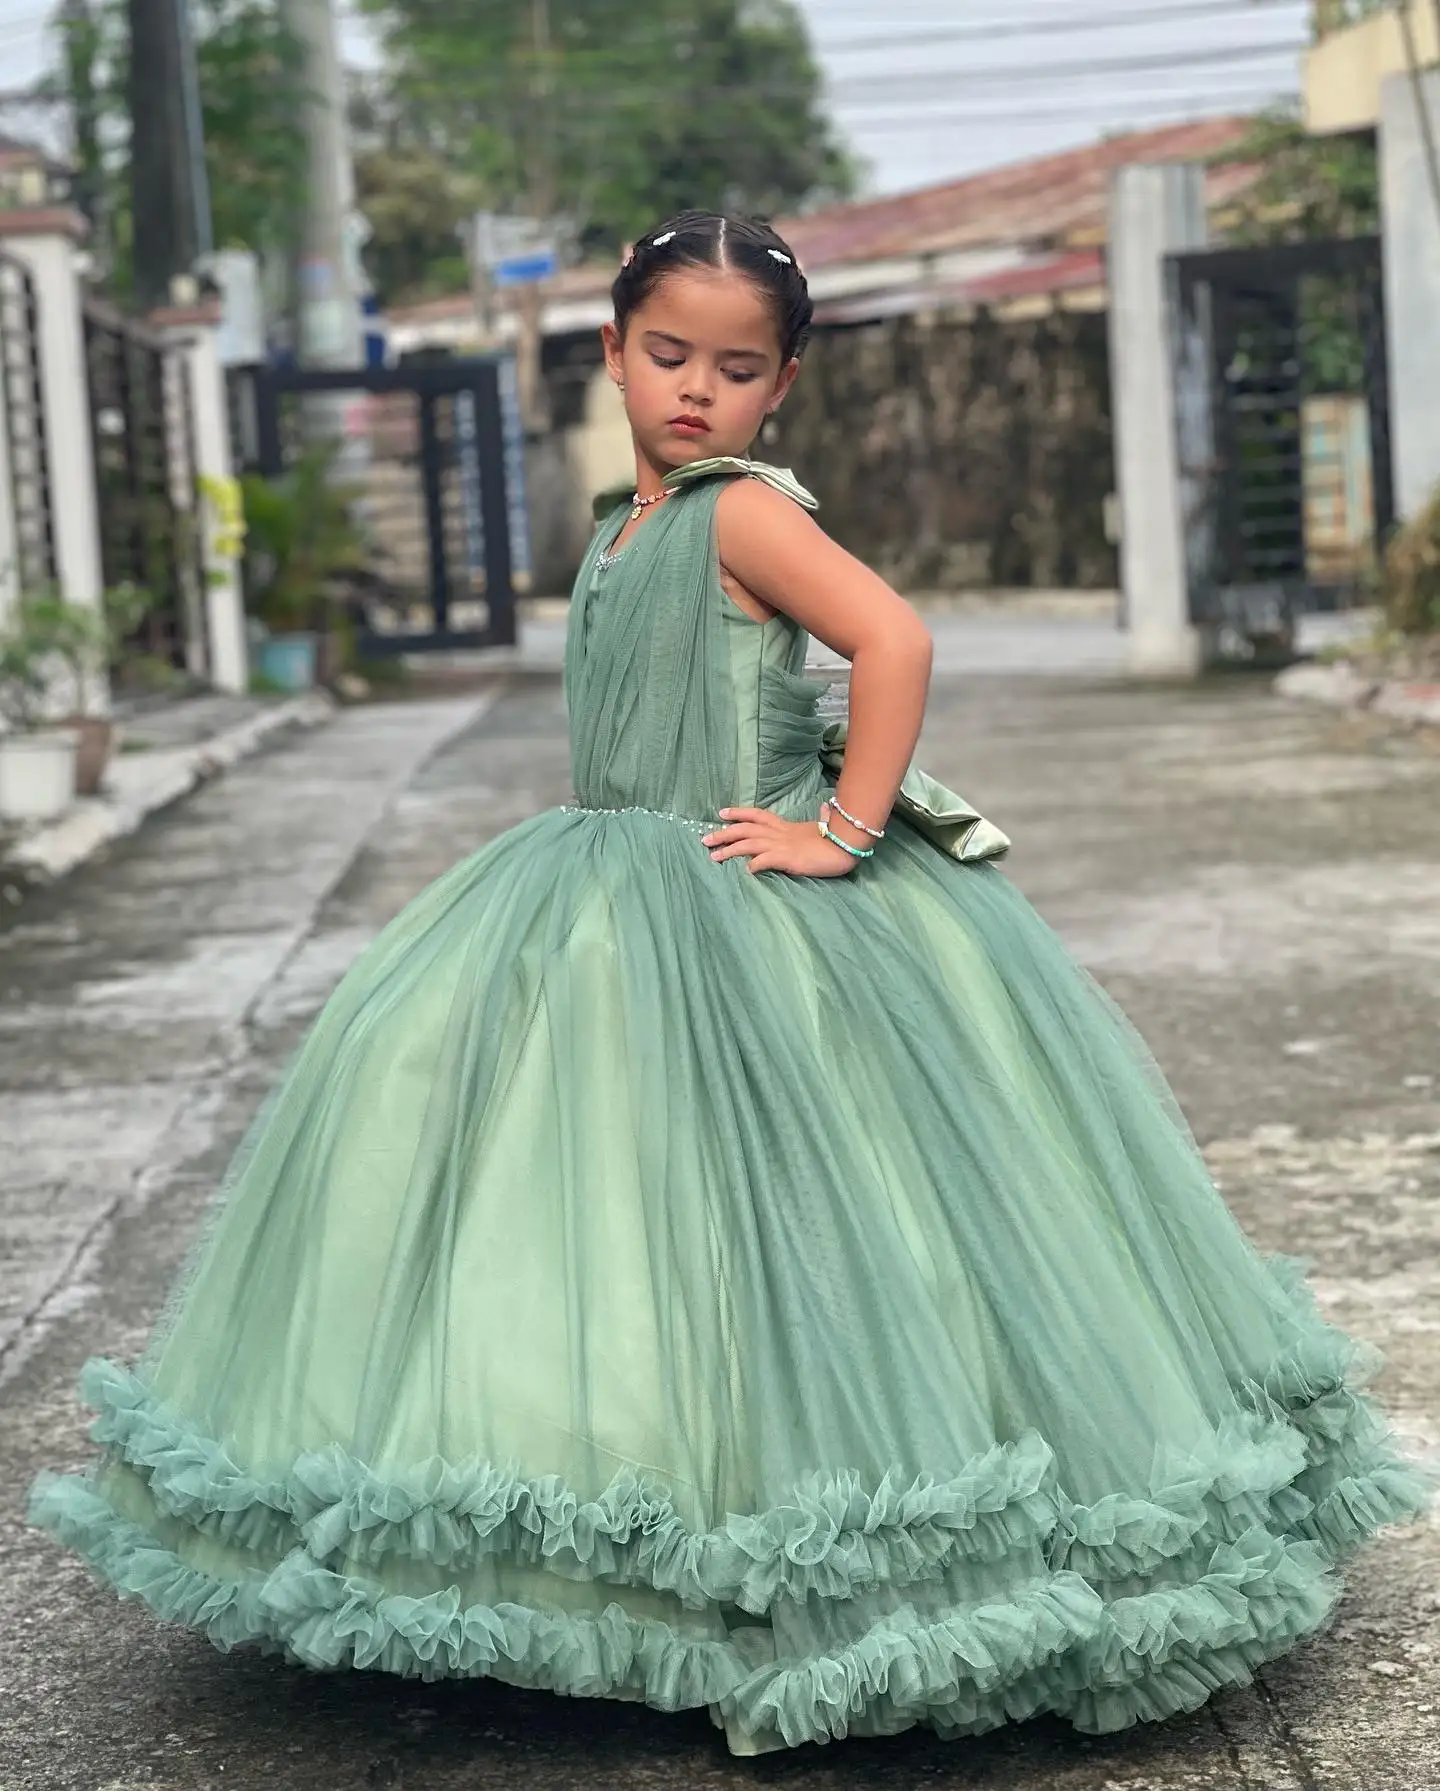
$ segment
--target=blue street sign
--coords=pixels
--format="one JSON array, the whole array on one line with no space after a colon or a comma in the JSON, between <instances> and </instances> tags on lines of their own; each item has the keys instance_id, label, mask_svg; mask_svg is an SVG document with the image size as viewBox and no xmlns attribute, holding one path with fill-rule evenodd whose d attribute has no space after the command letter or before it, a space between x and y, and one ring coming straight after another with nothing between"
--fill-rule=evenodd
<instances>
[{"instance_id":1,"label":"blue street sign","mask_svg":"<svg viewBox=\"0 0 1440 1791\"><path fill-rule=\"evenodd\" d=\"M533 283L553 277L559 270L559 259L553 250L543 250L532 253L504 258L496 263L492 271L492 279L497 286L504 287Z\"/></svg>"}]
</instances>

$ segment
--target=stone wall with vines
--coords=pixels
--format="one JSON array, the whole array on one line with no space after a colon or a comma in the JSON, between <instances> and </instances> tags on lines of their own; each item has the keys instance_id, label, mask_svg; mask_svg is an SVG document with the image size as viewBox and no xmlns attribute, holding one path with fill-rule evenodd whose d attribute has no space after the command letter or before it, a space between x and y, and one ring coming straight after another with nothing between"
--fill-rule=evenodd
<instances>
[{"instance_id":1,"label":"stone wall with vines","mask_svg":"<svg viewBox=\"0 0 1440 1791\"><path fill-rule=\"evenodd\" d=\"M820 500L826 529L903 590L1026 587L1111 588L1117 577L1115 550L1105 539L1104 503L1113 486L1106 320L1102 314L1061 314L1023 322L998 322L983 311L974 320L910 317L816 331L800 378L761 452L793 468Z\"/></svg>"}]
</instances>

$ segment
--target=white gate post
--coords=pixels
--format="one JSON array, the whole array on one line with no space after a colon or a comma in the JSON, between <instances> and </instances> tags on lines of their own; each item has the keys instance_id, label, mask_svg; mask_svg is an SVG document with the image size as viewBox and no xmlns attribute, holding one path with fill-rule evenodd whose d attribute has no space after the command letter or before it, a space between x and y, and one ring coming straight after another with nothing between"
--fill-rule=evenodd
<instances>
[{"instance_id":1,"label":"white gate post","mask_svg":"<svg viewBox=\"0 0 1440 1791\"><path fill-rule=\"evenodd\" d=\"M1194 164L1132 165L1116 172L1111 187L1109 241L1110 345L1113 419L1121 537L1121 574L1129 636L1128 669L1136 676L1191 678L1203 668L1202 636L1190 621L1175 400L1174 339L1165 268L1166 255L1207 246L1204 170Z\"/></svg>"},{"instance_id":2,"label":"white gate post","mask_svg":"<svg viewBox=\"0 0 1440 1791\"><path fill-rule=\"evenodd\" d=\"M89 389L82 320L82 288L77 252L87 228L80 214L64 206L0 213L0 241L29 269L35 288L38 345L47 446L50 509L58 584L67 601L99 608L103 600L103 575ZM88 690L89 707L103 713L108 706L108 689L102 676L98 689Z\"/></svg>"},{"instance_id":3,"label":"white gate post","mask_svg":"<svg viewBox=\"0 0 1440 1791\"><path fill-rule=\"evenodd\" d=\"M1424 124L1417 114L1417 95L1409 75L1390 76L1383 84L1379 133L1386 313L1391 397L1391 435L1396 511L1401 521L1414 517L1440 483L1440 206L1434 191ZM1424 104L1433 118L1440 117L1440 71L1431 70L1421 77Z\"/></svg>"},{"instance_id":4,"label":"white gate post","mask_svg":"<svg viewBox=\"0 0 1440 1791\"><path fill-rule=\"evenodd\" d=\"M185 365L191 412L188 420L197 479L225 484L234 479L225 374L219 355L220 310L217 304L164 310L151 316L150 324ZM220 690L244 694L250 683L240 557L217 538L212 506L197 494L196 517L202 528L208 663L205 670L211 685Z\"/></svg>"}]
</instances>

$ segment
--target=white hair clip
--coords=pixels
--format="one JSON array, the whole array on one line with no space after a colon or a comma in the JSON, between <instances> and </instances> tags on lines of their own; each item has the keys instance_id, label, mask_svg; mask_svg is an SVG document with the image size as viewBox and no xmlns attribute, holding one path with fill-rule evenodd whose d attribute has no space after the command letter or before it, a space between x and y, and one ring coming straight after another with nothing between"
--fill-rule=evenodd
<instances>
[{"instance_id":1,"label":"white hair clip","mask_svg":"<svg viewBox=\"0 0 1440 1791\"><path fill-rule=\"evenodd\" d=\"M663 246L673 238L676 232L672 230L652 239L652 246L657 247Z\"/></svg>"},{"instance_id":2,"label":"white hair clip","mask_svg":"<svg viewBox=\"0 0 1440 1791\"><path fill-rule=\"evenodd\" d=\"M776 260L787 265L793 265L792 257L774 248L770 248L767 252Z\"/></svg>"}]
</instances>

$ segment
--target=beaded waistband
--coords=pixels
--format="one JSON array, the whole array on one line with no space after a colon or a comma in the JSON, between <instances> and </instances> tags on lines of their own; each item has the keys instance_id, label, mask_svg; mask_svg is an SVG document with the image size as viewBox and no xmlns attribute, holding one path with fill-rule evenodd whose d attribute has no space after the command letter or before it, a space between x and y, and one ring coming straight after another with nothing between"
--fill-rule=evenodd
<instances>
[{"instance_id":1,"label":"beaded waistband","mask_svg":"<svg viewBox=\"0 0 1440 1791\"><path fill-rule=\"evenodd\" d=\"M717 821L705 821L671 812L657 810L637 805L618 808L602 807L572 802L561 805L561 812L601 816L643 815L676 824L703 836L721 824Z\"/></svg>"}]
</instances>

